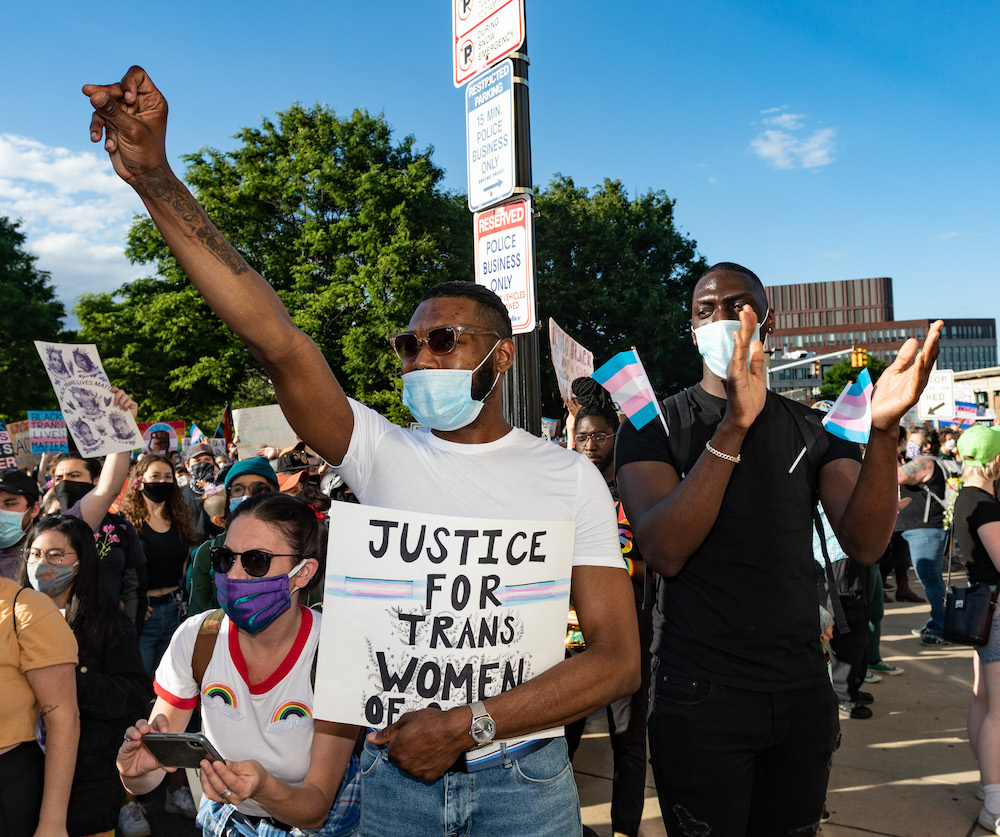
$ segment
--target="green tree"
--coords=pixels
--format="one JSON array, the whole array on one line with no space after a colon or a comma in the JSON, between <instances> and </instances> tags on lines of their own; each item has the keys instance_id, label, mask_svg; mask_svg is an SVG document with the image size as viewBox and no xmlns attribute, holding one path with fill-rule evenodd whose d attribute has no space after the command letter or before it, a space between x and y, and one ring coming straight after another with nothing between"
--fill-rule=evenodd
<instances>
[{"instance_id":1,"label":"green tree","mask_svg":"<svg viewBox=\"0 0 1000 837\"><path fill-rule=\"evenodd\" d=\"M0 419L6 422L26 419L26 410L45 409L58 409L57 401L42 363L33 344L34 340L58 341L63 338L64 305L56 299L49 272L38 269L35 265L37 258L24 250L26 237L19 229L20 223L0 216L0 310L0 380L5 381L0 393Z\"/></svg>"},{"instance_id":2,"label":"green tree","mask_svg":"<svg viewBox=\"0 0 1000 837\"><path fill-rule=\"evenodd\" d=\"M314 338L348 392L399 422L407 416L399 398L398 364L385 337L404 326L425 289L443 280L472 276L472 223L460 197L441 190L442 171L431 160L432 149L417 150L412 135L396 142L385 118L358 111L343 119L328 107L294 105L256 128L244 128L235 135L240 145L228 154L208 148L187 156L186 182L218 227L254 268L270 282L298 325ZM133 263L154 265L157 276L126 284L114 294L87 295L75 309L87 340L99 336L109 373L143 401L143 415L152 418L190 418L210 424L230 397L238 407L273 401L273 390L241 342L218 321L189 283L149 218L137 218L129 233L126 253Z\"/></svg>"},{"instance_id":3,"label":"green tree","mask_svg":"<svg viewBox=\"0 0 1000 837\"><path fill-rule=\"evenodd\" d=\"M695 241L675 229L674 202L662 191L648 191L631 199L620 181L607 179L593 191L576 186L571 178L559 175L537 196L535 228L539 307L544 326L550 317L593 353L598 366L616 353L635 345L658 396L662 398L699 380L701 372L700 358L690 338L690 304L694 285L708 265L698 253ZM562 405L551 363L546 326L542 338L543 414L559 416Z\"/></svg>"},{"instance_id":4,"label":"green tree","mask_svg":"<svg viewBox=\"0 0 1000 837\"><path fill-rule=\"evenodd\" d=\"M827 369L824 374L819 399L835 400L841 393L847 384L856 382L858 376L861 372L862 368L851 366L850 359L845 356L841 361ZM868 355L867 366L873 382L876 382L887 364L875 357Z\"/></svg>"}]
</instances>

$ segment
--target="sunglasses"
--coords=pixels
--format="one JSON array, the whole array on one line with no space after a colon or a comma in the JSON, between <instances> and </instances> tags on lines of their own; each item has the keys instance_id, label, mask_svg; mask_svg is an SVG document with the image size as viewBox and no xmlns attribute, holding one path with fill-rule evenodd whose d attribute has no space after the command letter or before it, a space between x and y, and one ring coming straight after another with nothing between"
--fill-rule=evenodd
<instances>
[{"instance_id":1,"label":"sunglasses","mask_svg":"<svg viewBox=\"0 0 1000 837\"><path fill-rule=\"evenodd\" d=\"M462 325L449 325L435 328L427 332L426 337L420 337L413 332L402 332L389 335L389 342L400 360L408 360L413 358L418 354L421 345L426 344L429 350L436 355L444 355L452 352L457 344L459 335L464 334L488 334L500 337L499 332Z\"/></svg>"},{"instance_id":2,"label":"sunglasses","mask_svg":"<svg viewBox=\"0 0 1000 837\"><path fill-rule=\"evenodd\" d=\"M241 553L235 552L224 546L209 547L209 553L212 566L216 573L227 574L233 567L238 556L244 570L249 576L257 578L265 576L270 568L271 562L274 557L284 557L301 558L302 556L290 554L271 553L265 550L257 549L247 550Z\"/></svg>"}]
</instances>

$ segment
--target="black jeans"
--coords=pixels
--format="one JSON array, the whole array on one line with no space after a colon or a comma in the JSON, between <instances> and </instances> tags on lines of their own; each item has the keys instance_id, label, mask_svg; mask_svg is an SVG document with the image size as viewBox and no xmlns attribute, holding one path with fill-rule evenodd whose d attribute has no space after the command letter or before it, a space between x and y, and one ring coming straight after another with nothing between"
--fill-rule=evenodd
<instances>
[{"instance_id":1,"label":"black jeans","mask_svg":"<svg viewBox=\"0 0 1000 837\"><path fill-rule=\"evenodd\" d=\"M830 685L786 692L760 692L738 689L667 673L663 661L653 656L653 702L649 719L649 739L652 765L663 819L670 837L694 835L755 835L815 835L823 808L831 760L839 732L837 702Z\"/></svg>"},{"instance_id":2,"label":"black jeans","mask_svg":"<svg viewBox=\"0 0 1000 837\"><path fill-rule=\"evenodd\" d=\"M32 741L21 744L0 756L0 833L6 837L31 837L37 828L43 789L44 756L36 743Z\"/></svg>"}]
</instances>

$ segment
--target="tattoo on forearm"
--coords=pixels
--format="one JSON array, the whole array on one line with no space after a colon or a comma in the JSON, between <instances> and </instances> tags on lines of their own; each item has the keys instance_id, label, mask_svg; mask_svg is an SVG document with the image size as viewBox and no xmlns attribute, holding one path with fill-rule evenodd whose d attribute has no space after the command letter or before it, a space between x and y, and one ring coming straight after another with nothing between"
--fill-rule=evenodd
<instances>
[{"instance_id":1,"label":"tattoo on forearm","mask_svg":"<svg viewBox=\"0 0 1000 837\"><path fill-rule=\"evenodd\" d=\"M41 707L40 714L43 717L50 713L58 708L58 705L53 705L47 704Z\"/></svg>"},{"instance_id":2,"label":"tattoo on forearm","mask_svg":"<svg viewBox=\"0 0 1000 837\"><path fill-rule=\"evenodd\" d=\"M192 229L196 236L215 257L235 275L239 275L249 272L250 268L240 254L219 234L201 208L190 195L175 179L165 176L161 171L154 171L147 175L146 184L153 196L166 201L182 221Z\"/></svg>"}]
</instances>

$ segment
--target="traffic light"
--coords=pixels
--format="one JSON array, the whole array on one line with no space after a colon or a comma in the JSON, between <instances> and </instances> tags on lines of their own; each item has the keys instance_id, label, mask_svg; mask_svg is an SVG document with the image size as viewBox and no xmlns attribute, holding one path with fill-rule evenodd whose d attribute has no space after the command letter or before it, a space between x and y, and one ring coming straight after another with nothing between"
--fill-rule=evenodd
<instances>
[{"instance_id":1,"label":"traffic light","mask_svg":"<svg viewBox=\"0 0 1000 837\"><path fill-rule=\"evenodd\" d=\"M819 377L821 374L821 366L820 361L817 360L812 363L812 375L815 377Z\"/></svg>"},{"instance_id":2,"label":"traffic light","mask_svg":"<svg viewBox=\"0 0 1000 837\"><path fill-rule=\"evenodd\" d=\"M859 368L867 366L867 350L864 348L858 348L852 350L851 366L855 368Z\"/></svg>"}]
</instances>

